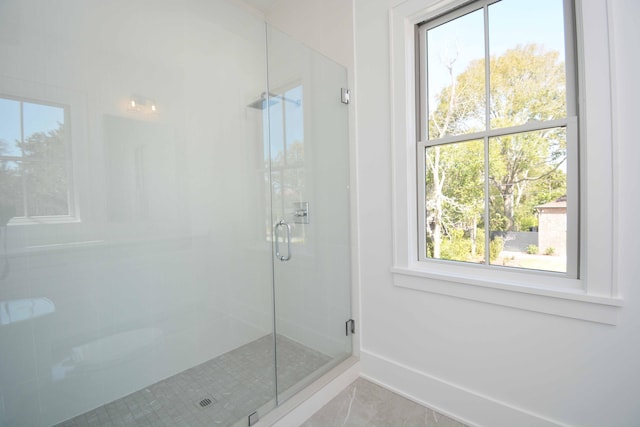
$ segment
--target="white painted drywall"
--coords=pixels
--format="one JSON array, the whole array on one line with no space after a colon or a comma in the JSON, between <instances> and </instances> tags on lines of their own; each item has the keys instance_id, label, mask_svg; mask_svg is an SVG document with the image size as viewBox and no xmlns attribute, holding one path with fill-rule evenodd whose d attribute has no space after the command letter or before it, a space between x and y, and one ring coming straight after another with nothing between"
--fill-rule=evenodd
<instances>
[{"instance_id":1,"label":"white painted drywall","mask_svg":"<svg viewBox=\"0 0 640 427\"><path fill-rule=\"evenodd\" d=\"M391 129L390 92L389 11L399 1L387 0L355 0L355 35L357 102L359 236L362 364L363 374L415 399L477 425L497 426L516 425L634 426L640 424L640 339L640 291L638 287L637 238L640 228L636 213L640 207L638 160L640 154L634 131L638 108L640 61L635 45L640 38L636 21L640 13L640 6L634 0L610 1L613 48L614 128L615 147L614 182L616 284L625 302L618 326L608 326L394 287L389 269L392 265Z\"/></svg>"},{"instance_id":2,"label":"white painted drywall","mask_svg":"<svg viewBox=\"0 0 640 427\"><path fill-rule=\"evenodd\" d=\"M265 16L268 22L308 46L350 69L353 65L353 2L349 0L277 0L265 11Z\"/></svg>"}]
</instances>

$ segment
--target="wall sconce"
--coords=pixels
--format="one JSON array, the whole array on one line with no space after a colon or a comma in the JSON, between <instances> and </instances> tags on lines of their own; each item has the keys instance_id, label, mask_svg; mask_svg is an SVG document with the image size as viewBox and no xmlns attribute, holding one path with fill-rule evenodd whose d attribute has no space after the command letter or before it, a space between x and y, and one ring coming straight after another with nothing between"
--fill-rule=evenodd
<instances>
[{"instance_id":1,"label":"wall sconce","mask_svg":"<svg viewBox=\"0 0 640 427\"><path fill-rule=\"evenodd\" d=\"M129 101L129 110L132 111L151 113L157 113L157 106L155 101L151 99L137 95L132 95Z\"/></svg>"}]
</instances>

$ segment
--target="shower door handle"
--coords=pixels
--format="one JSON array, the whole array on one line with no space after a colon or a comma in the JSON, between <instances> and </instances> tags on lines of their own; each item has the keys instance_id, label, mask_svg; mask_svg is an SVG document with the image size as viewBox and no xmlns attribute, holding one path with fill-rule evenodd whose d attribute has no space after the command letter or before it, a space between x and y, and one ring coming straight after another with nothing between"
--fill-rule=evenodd
<instances>
[{"instance_id":1,"label":"shower door handle","mask_svg":"<svg viewBox=\"0 0 640 427\"><path fill-rule=\"evenodd\" d=\"M275 227L275 243L276 255L282 262L287 261L291 259L291 229L290 225L283 220L280 220ZM286 227L287 252L286 257L280 254L279 241L279 230L282 226Z\"/></svg>"}]
</instances>

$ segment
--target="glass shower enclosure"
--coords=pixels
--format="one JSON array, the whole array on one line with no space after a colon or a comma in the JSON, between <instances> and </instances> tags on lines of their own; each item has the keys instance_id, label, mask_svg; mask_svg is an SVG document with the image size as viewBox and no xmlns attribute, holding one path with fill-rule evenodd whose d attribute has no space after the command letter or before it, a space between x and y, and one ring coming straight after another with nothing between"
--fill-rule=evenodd
<instances>
[{"instance_id":1,"label":"glass shower enclosure","mask_svg":"<svg viewBox=\"0 0 640 427\"><path fill-rule=\"evenodd\" d=\"M273 28L240 2L229 0L200 1L0 0L0 427L150 425L248 425L351 355L351 293L349 209L348 111L340 99L341 88L347 88L346 69Z\"/></svg>"},{"instance_id":2,"label":"glass shower enclosure","mask_svg":"<svg viewBox=\"0 0 640 427\"><path fill-rule=\"evenodd\" d=\"M351 310L350 266L348 114L346 105L341 102L341 89L347 89L346 69L273 28L268 28L267 39L269 88L267 105L268 137L262 138L269 144L269 180L271 199L270 224L273 228L269 233L274 239L274 255L275 328L277 340L292 341L322 355L313 362L320 369L326 369L351 354L351 336L347 329ZM294 393L307 383L296 378L294 366L312 358L294 356L289 358L277 344L277 380L279 401ZM316 376L315 369L304 368L305 375Z\"/></svg>"}]
</instances>

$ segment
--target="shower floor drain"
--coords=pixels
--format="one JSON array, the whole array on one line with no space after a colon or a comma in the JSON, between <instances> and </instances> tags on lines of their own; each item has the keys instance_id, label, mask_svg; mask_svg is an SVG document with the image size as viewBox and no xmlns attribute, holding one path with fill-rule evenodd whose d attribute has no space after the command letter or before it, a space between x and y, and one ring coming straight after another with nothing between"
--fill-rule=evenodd
<instances>
[{"instance_id":1,"label":"shower floor drain","mask_svg":"<svg viewBox=\"0 0 640 427\"><path fill-rule=\"evenodd\" d=\"M216 402L216 400L212 397L205 397L198 401L196 405L196 406L200 408L206 408L210 406Z\"/></svg>"}]
</instances>

